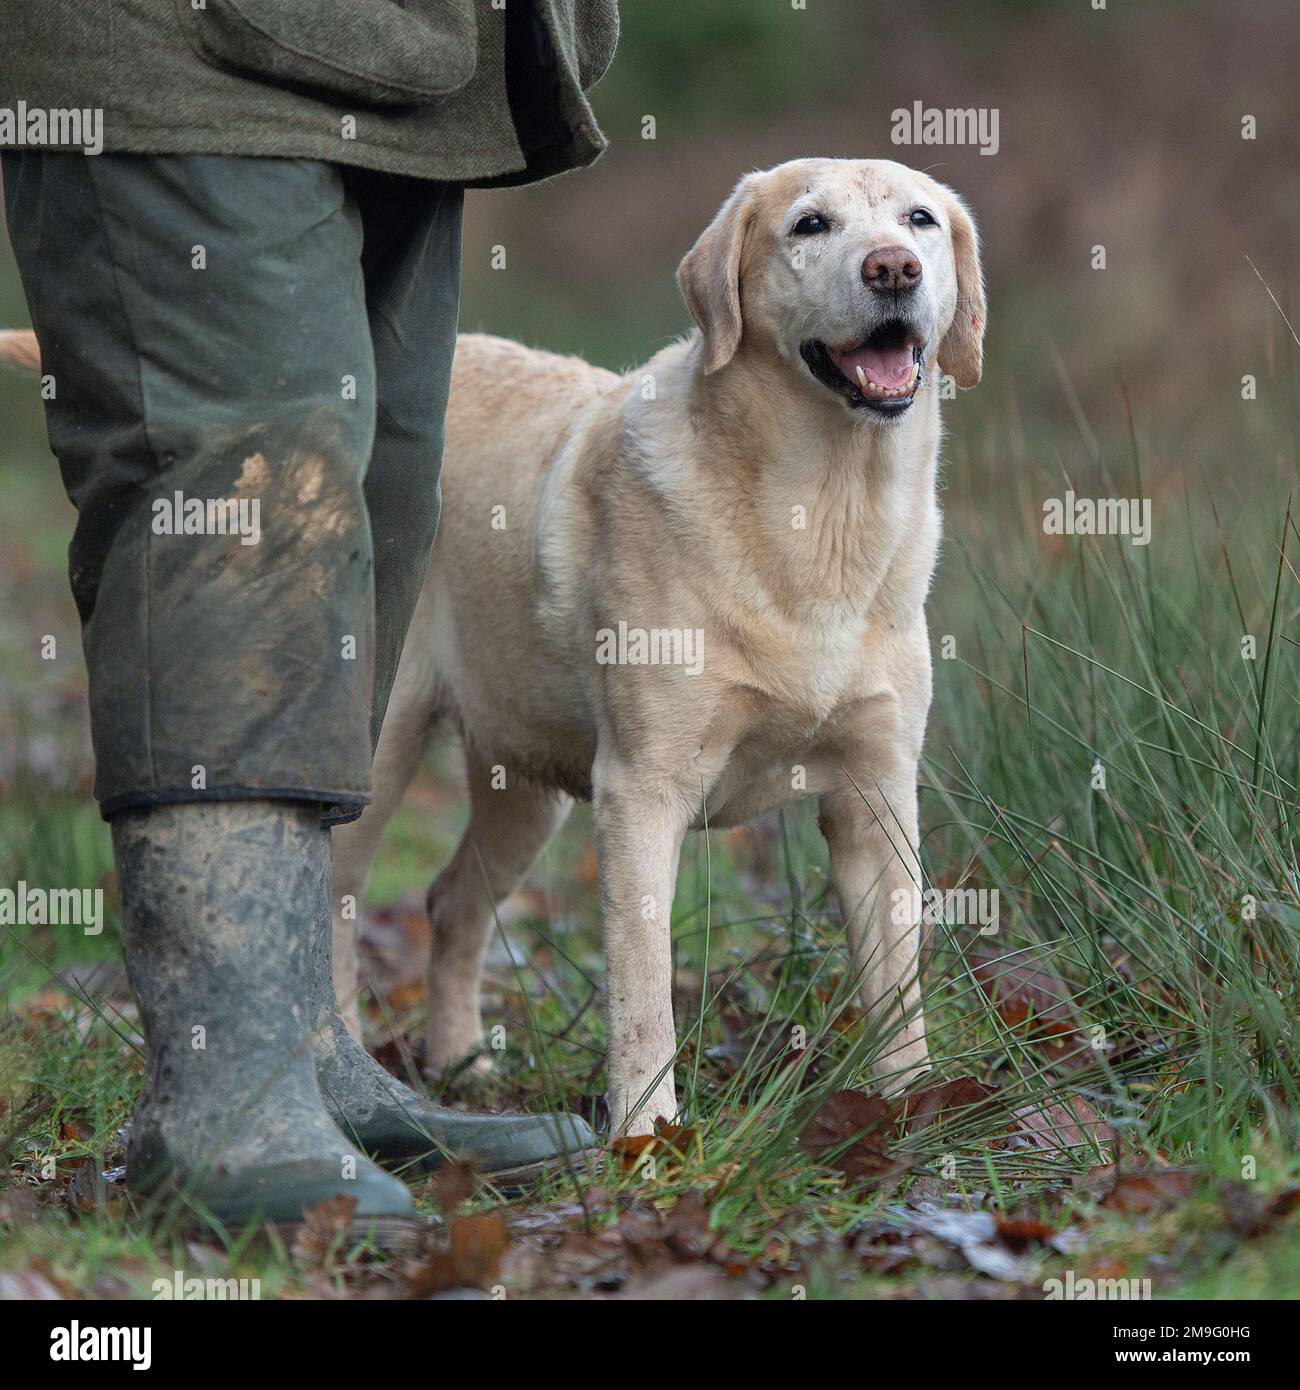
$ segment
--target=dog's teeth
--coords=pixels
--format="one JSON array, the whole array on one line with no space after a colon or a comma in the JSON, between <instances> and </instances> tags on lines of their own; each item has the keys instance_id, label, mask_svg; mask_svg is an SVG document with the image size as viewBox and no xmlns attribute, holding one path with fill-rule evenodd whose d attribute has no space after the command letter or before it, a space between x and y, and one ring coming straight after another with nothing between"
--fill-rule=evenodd
<instances>
[{"instance_id":1,"label":"dog's teeth","mask_svg":"<svg viewBox=\"0 0 1300 1390\"><path fill-rule=\"evenodd\" d=\"M861 365L856 366L856 374L859 386L865 388L867 385L867 379Z\"/></svg>"}]
</instances>

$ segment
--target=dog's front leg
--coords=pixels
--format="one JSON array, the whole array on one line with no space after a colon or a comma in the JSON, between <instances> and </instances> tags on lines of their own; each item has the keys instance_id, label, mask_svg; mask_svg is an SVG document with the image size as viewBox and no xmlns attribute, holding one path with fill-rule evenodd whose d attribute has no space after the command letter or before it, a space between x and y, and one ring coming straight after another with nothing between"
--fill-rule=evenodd
<instances>
[{"instance_id":1,"label":"dog's front leg","mask_svg":"<svg viewBox=\"0 0 1300 1390\"><path fill-rule=\"evenodd\" d=\"M677 1112L673 1067L676 1050L672 992L671 911L681 845L688 819L684 805L662 784L653 789L621 760L601 758L593 773L593 807L600 874L607 992L609 1104L613 1134L651 1134L657 1116L671 1121Z\"/></svg>"},{"instance_id":2,"label":"dog's front leg","mask_svg":"<svg viewBox=\"0 0 1300 1390\"><path fill-rule=\"evenodd\" d=\"M900 1090L929 1066L919 976L920 940L920 869L916 848L918 842L915 767L884 782L856 769L843 786L820 797L820 825L829 847L832 875L845 924L862 1007L869 1020L880 1028L883 1042L871 1069L886 1091Z\"/></svg>"}]
</instances>

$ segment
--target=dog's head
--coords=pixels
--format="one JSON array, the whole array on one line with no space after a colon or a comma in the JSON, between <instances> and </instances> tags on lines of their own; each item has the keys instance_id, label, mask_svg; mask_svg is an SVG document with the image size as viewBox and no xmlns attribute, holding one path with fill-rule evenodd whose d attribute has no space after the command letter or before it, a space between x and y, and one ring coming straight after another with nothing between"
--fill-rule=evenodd
<instances>
[{"instance_id":1,"label":"dog's head","mask_svg":"<svg viewBox=\"0 0 1300 1390\"><path fill-rule=\"evenodd\" d=\"M962 387L974 386L981 376L985 304L976 228L961 200L942 184L901 164L883 160L804 159L745 177L681 264L677 276L688 306L702 332L704 372L722 370L743 349L777 356L796 374L802 389L815 392L830 405L874 421L889 421L907 414L932 360Z\"/></svg>"}]
</instances>

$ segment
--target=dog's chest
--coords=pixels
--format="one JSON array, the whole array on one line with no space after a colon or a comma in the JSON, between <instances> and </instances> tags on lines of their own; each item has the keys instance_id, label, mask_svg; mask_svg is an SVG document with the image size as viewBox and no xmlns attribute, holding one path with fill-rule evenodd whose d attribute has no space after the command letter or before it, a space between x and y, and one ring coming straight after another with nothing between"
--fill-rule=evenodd
<instances>
[{"instance_id":1,"label":"dog's chest","mask_svg":"<svg viewBox=\"0 0 1300 1390\"><path fill-rule=\"evenodd\" d=\"M800 712L815 726L825 721L847 698L852 698L870 676L869 646L870 626L868 619L841 603L828 602L807 604L794 622L787 624L787 638L769 663L774 677L772 695L765 714L779 726L785 722L789 710Z\"/></svg>"},{"instance_id":2,"label":"dog's chest","mask_svg":"<svg viewBox=\"0 0 1300 1390\"><path fill-rule=\"evenodd\" d=\"M883 586L876 590L869 608L838 596L824 599L806 597L779 612L769 608L745 635L748 639L730 647L726 654L726 679L749 694L748 709L756 735L765 731L782 740L792 728L809 737L844 705L861 698L887 676L892 632L920 612L920 604L909 604L906 615L895 609L895 595Z\"/></svg>"},{"instance_id":3,"label":"dog's chest","mask_svg":"<svg viewBox=\"0 0 1300 1390\"><path fill-rule=\"evenodd\" d=\"M823 792L842 778L843 763L858 757L874 699L889 689L887 673L871 657L870 634L859 624L846 626L843 632L824 629L815 637L791 646L789 666L766 667L760 689L756 680L732 698L725 737L713 748L712 770L717 772L708 796L708 822L721 827L742 824L765 812Z\"/></svg>"}]
</instances>

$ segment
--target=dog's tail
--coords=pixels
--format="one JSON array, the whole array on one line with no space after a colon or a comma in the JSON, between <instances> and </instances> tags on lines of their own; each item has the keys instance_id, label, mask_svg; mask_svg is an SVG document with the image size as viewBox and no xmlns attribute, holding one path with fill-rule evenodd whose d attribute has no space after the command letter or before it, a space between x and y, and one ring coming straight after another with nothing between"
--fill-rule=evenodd
<instances>
[{"instance_id":1,"label":"dog's tail","mask_svg":"<svg viewBox=\"0 0 1300 1390\"><path fill-rule=\"evenodd\" d=\"M0 331L0 362L34 373L39 373L41 363L40 348L35 334L29 331Z\"/></svg>"}]
</instances>

